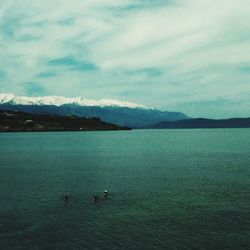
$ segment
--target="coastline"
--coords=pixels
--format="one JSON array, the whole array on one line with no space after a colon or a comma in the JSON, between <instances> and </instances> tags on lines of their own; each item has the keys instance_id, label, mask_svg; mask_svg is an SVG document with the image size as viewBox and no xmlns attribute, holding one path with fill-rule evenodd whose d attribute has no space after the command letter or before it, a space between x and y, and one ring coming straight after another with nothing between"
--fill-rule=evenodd
<instances>
[{"instance_id":1,"label":"coastline","mask_svg":"<svg viewBox=\"0 0 250 250\"><path fill-rule=\"evenodd\" d=\"M72 116L62 116L46 114L35 114L20 112L10 111L6 111L0 110L0 132L36 132L71 132L100 131L105 131L128 130L132 130L128 127L125 127L105 122L98 118L92 117L91 118Z\"/></svg>"}]
</instances>

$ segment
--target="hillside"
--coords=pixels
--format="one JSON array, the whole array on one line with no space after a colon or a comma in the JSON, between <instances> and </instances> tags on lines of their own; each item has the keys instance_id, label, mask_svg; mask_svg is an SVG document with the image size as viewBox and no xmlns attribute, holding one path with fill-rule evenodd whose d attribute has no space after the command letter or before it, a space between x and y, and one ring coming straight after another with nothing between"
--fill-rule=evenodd
<instances>
[{"instance_id":1,"label":"hillside","mask_svg":"<svg viewBox=\"0 0 250 250\"><path fill-rule=\"evenodd\" d=\"M68 116L73 115L81 117L97 117L106 122L129 127L136 128L164 121L171 121L191 118L180 112L161 111L153 108L149 108L142 105L132 103L116 101L117 100L107 100L103 99L99 101L88 100L83 98L68 98L56 96L38 97L21 97L10 94L0 94L0 109L5 110L10 110L23 112L37 114L44 114Z\"/></svg>"},{"instance_id":2,"label":"hillside","mask_svg":"<svg viewBox=\"0 0 250 250\"><path fill-rule=\"evenodd\" d=\"M82 118L74 116L68 116L46 115L40 115L21 112L9 111L0 110L0 132L22 132L45 131L85 131L108 130L129 130L129 127L123 127L101 121L99 118Z\"/></svg>"}]
</instances>

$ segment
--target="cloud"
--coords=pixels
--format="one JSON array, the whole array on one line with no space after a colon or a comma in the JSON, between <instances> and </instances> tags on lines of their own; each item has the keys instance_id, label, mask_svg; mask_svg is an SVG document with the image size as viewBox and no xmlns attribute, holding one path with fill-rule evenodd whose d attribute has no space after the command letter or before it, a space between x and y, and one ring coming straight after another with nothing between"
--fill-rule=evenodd
<instances>
[{"instance_id":1,"label":"cloud","mask_svg":"<svg viewBox=\"0 0 250 250\"><path fill-rule=\"evenodd\" d=\"M94 63L81 61L78 59L74 57L66 56L68 57L64 57L56 59L49 60L48 63L49 66L65 66L69 68L70 69L84 71L90 71L97 70L97 66Z\"/></svg>"},{"instance_id":2,"label":"cloud","mask_svg":"<svg viewBox=\"0 0 250 250\"><path fill-rule=\"evenodd\" d=\"M43 85L39 83L35 82L28 82L24 84L26 91L29 96L43 95L47 92L46 91Z\"/></svg>"},{"instance_id":3,"label":"cloud","mask_svg":"<svg viewBox=\"0 0 250 250\"><path fill-rule=\"evenodd\" d=\"M42 72L38 74L37 77L38 78L47 78L54 77L58 74L55 72Z\"/></svg>"},{"instance_id":4,"label":"cloud","mask_svg":"<svg viewBox=\"0 0 250 250\"><path fill-rule=\"evenodd\" d=\"M75 21L75 19L71 17L72 18L64 18L60 20L57 22L59 25L66 26L70 26L74 25Z\"/></svg>"},{"instance_id":5,"label":"cloud","mask_svg":"<svg viewBox=\"0 0 250 250\"><path fill-rule=\"evenodd\" d=\"M222 0L213 2L206 0L158 0L154 1L144 0L76 0L72 1L61 0L59 5L57 0L1 0L0 5L0 72L1 90L21 94L47 94L71 96L82 96L93 99L108 98L134 102L167 110L183 111L192 116L224 117L235 116L250 116L249 109L250 101L245 94L250 92L250 37L249 33L250 9L248 0ZM34 89L30 88L34 83Z\"/></svg>"},{"instance_id":6,"label":"cloud","mask_svg":"<svg viewBox=\"0 0 250 250\"><path fill-rule=\"evenodd\" d=\"M0 69L0 80L5 78L6 74L3 70Z\"/></svg>"}]
</instances>

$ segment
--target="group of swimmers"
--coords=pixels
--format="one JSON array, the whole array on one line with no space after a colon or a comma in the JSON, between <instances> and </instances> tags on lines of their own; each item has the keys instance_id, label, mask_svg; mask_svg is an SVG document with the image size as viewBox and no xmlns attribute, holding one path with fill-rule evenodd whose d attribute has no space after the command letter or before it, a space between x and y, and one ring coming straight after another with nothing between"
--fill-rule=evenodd
<instances>
[{"instance_id":1,"label":"group of swimmers","mask_svg":"<svg viewBox=\"0 0 250 250\"><path fill-rule=\"evenodd\" d=\"M97 195L94 195L93 198L93 202L96 203L98 202L99 198ZM103 196L106 200L108 197L108 192L106 189L103 194ZM64 201L67 202L69 198L69 196L70 195L66 194L64 196Z\"/></svg>"}]
</instances>

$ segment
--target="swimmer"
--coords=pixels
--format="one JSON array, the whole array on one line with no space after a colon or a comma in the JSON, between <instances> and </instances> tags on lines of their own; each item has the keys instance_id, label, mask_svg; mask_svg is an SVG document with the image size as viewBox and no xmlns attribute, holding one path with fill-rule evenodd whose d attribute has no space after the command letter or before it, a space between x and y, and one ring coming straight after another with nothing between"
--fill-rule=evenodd
<instances>
[{"instance_id":1,"label":"swimmer","mask_svg":"<svg viewBox=\"0 0 250 250\"><path fill-rule=\"evenodd\" d=\"M93 197L94 202L97 203L98 199L98 197L99 196L95 195Z\"/></svg>"},{"instance_id":2,"label":"swimmer","mask_svg":"<svg viewBox=\"0 0 250 250\"><path fill-rule=\"evenodd\" d=\"M107 198L108 196L108 191L106 189L104 192L104 197Z\"/></svg>"},{"instance_id":3,"label":"swimmer","mask_svg":"<svg viewBox=\"0 0 250 250\"><path fill-rule=\"evenodd\" d=\"M64 196L64 201L67 202L69 198L69 197L66 193Z\"/></svg>"}]
</instances>

